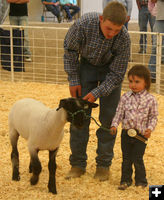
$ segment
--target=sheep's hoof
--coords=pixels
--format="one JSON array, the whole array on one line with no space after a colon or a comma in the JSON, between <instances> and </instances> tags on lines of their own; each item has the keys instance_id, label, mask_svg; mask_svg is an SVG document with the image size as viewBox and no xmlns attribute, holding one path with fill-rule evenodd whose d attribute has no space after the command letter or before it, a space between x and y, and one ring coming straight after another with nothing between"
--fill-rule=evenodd
<instances>
[{"instance_id":1,"label":"sheep's hoof","mask_svg":"<svg viewBox=\"0 0 164 200\"><path fill-rule=\"evenodd\" d=\"M38 183L39 177L35 175L33 175L30 180L31 185L36 185Z\"/></svg>"},{"instance_id":2,"label":"sheep's hoof","mask_svg":"<svg viewBox=\"0 0 164 200\"><path fill-rule=\"evenodd\" d=\"M12 180L17 181L21 180L20 179L19 172L17 171L15 171L12 176Z\"/></svg>"},{"instance_id":3,"label":"sheep's hoof","mask_svg":"<svg viewBox=\"0 0 164 200\"><path fill-rule=\"evenodd\" d=\"M54 193L52 194L57 194L57 193L56 189L49 188L49 192Z\"/></svg>"},{"instance_id":4,"label":"sheep's hoof","mask_svg":"<svg viewBox=\"0 0 164 200\"><path fill-rule=\"evenodd\" d=\"M20 176L13 176L12 179L14 181L20 181Z\"/></svg>"}]
</instances>

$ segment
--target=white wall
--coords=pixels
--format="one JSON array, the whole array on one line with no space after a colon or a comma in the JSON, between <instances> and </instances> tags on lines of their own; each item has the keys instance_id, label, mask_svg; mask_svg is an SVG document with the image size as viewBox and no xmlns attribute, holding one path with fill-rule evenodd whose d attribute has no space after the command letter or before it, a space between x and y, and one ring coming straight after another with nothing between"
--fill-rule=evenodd
<instances>
[{"instance_id":1,"label":"white wall","mask_svg":"<svg viewBox=\"0 0 164 200\"><path fill-rule=\"evenodd\" d=\"M136 0L133 0L133 5L131 19L134 20L138 20L138 8L136 2Z\"/></svg>"},{"instance_id":2,"label":"white wall","mask_svg":"<svg viewBox=\"0 0 164 200\"><path fill-rule=\"evenodd\" d=\"M102 0L82 0L81 5L82 3L82 7L81 12L83 14L89 12L95 11L98 12L102 12Z\"/></svg>"},{"instance_id":3,"label":"white wall","mask_svg":"<svg viewBox=\"0 0 164 200\"><path fill-rule=\"evenodd\" d=\"M29 21L41 21L41 17L43 8L41 1L42 0L30 0L30 2L28 4Z\"/></svg>"},{"instance_id":4,"label":"white wall","mask_svg":"<svg viewBox=\"0 0 164 200\"><path fill-rule=\"evenodd\" d=\"M102 12L102 0L82 0L82 4L81 2L82 6L81 13L83 14L89 12L95 11L100 12ZM132 11L131 20L137 20L138 18L138 9L136 4L136 0L132 0L133 2L133 6Z\"/></svg>"}]
</instances>

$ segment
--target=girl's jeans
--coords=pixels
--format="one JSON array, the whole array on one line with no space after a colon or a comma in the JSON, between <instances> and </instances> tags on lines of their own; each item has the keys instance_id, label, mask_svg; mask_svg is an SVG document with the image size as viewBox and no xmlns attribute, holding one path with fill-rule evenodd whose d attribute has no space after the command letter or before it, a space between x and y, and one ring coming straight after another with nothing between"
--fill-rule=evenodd
<instances>
[{"instance_id":1,"label":"girl's jeans","mask_svg":"<svg viewBox=\"0 0 164 200\"><path fill-rule=\"evenodd\" d=\"M143 158L146 147L146 144L141 141L138 140L138 139L128 136L127 132L123 128L121 136L121 146L123 157L122 167L121 184L125 182L131 184L132 182L132 172L133 174L132 166L134 163L135 171L135 184L147 184L146 173Z\"/></svg>"}]
</instances>

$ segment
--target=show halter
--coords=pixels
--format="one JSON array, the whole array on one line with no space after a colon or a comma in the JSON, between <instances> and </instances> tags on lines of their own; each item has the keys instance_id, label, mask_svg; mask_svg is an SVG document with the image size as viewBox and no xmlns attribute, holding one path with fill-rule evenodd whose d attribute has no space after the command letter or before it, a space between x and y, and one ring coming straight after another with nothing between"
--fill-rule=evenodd
<instances>
[{"instance_id":1,"label":"show halter","mask_svg":"<svg viewBox=\"0 0 164 200\"><path fill-rule=\"evenodd\" d=\"M67 111L71 116L72 117L72 121L74 121L74 116L78 114L79 113L84 113L84 114L87 120L88 119L92 119L99 127L105 131L111 132L111 130L107 128L100 125L96 120L96 119L91 116L86 114L85 110L79 110L75 112L74 113Z\"/></svg>"}]
</instances>

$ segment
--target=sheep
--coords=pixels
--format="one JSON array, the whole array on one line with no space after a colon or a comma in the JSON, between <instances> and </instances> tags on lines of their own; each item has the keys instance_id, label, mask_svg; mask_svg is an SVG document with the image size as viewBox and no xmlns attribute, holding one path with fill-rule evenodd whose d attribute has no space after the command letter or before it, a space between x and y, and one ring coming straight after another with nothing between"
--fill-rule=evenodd
<instances>
[{"instance_id":1,"label":"sheep","mask_svg":"<svg viewBox=\"0 0 164 200\"><path fill-rule=\"evenodd\" d=\"M49 177L48 188L50 193L57 194L56 187L56 179L55 175L57 166L56 165L56 155L64 133L63 129L66 122L70 122L74 126L77 128L81 128L83 125L87 117L86 113L92 108L97 108L98 104L89 102L80 98L71 98L61 99L59 105L58 109L51 109L47 107L42 103L36 100L30 98L26 98L17 101L12 107L9 114L9 135L10 141L12 148L11 156L12 168L12 180L16 181L20 181L19 168L19 155L18 151L17 146L19 135L27 140L30 157L29 172L32 173L30 180L31 185L36 185L39 179L39 175L42 169L38 154L39 150L49 150L49 161L48 165L49 173Z\"/></svg>"}]
</instances>

